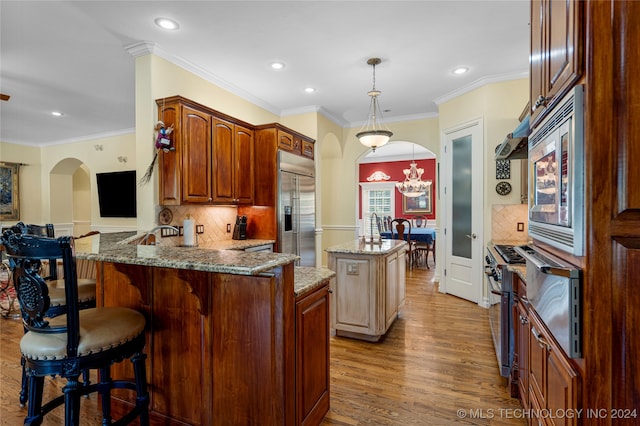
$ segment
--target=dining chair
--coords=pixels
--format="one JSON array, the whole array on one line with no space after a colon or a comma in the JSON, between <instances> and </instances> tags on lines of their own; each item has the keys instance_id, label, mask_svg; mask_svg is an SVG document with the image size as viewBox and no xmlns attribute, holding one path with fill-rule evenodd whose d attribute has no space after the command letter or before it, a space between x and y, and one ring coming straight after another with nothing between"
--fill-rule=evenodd
<instances>
[{"instance_id":1,"label":"dining chair","mask_svg":"<svg viewBox=\"0 0 640 426\"><path fill-rule=\"evenodd\" d=\"M428 261L428 255L431 251L434 261L435 266L435 240L430 235L426 237L426 241L416 241L414 246L415 254L415 259L417 266L424 255L424 261L427 269L430 269Z\"/></svg>"},{"instance_id":2,"label":"dining chair","mask_svg":"<svg viewBox=\"0 0 640 426\"><path fill-rule=\"evenodd\" d=\"M142 352L145 345L145 317L139 312L125 307L108 307L80 309L79 290L76 273L76 259L74 253L74 241L72 237L51 238L26 234L26 225L12 227L1 235L1 241L13 266L13 281L17 294L26 331L20 342L20 350L26 365L28 385L28 407L24 425L40 425L47 414L57 407L64 405L65 426L79 426L80 397L97 391L101 397L103 425L112 424L111 413L111 389L128 389L136 392L135 405L117 424L129 424L139 418L140 424L145 426L149 424L148 408L149 400L147 389L145 365L146 355ZM48 285L40 274L42 261L47 259L61 260L64 268L66 313L52 318L47 317L50 301ZM68 381L62 390L63 394L48 401L43 406L43 389L45 376L61 377ZM134 380L113 380L110 373L111 365L129 358L133 364ZM85 384L79 382L79 376L84 370L99 370L99 383Z\"/></svg>"},{"instance_id":3,"label":"dining chair","mask_svg":"<svg viewBox=\"0 0 640 426\"><path fill-rule=\"evenodd\" d=\"M385 216L384 219L384 225L385 231L391 231L392 226L391 224L392 220L391 216Z\"/></svg>"},{"instance_id":4,"label":"dining chair","mask_svg":"<svg viewBox=\"0 0 640 426\"><path fill-rule=\"evenodd\" d=\"M416 228L420 228L426 226L426 220L425 216L416 216L412 219L414 219L415 226Z\"/></svg>"},{"instance_id":5,"label":"dining chair","mask_svg":"<svg viewBox=\"0 0 640 426\"><path fill-rule=\"evenodd\" d=\"M409 268L412 269L414 261L414 253L413 249L415 242L411 240L411 223L408 219L402 218L396 218L391 221L391 238L394 239L404 240L408 242L407 259L409 264ZM405 238L405 229L407 230Z\"/></svg>"}]
</instances>

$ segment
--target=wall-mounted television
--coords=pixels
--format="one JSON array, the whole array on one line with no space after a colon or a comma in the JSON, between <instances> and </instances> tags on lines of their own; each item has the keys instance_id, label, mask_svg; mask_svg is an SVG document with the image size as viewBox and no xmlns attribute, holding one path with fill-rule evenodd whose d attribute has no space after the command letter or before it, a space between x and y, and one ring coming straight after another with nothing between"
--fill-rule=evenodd
<instances>
[{"instance_id":1,"label":"wall-mounted television","mask_svg":"<svg viewBox=\"0 0 640 426\"><path fill-rule=\"evenodd\" d=\"M99 203L100 217L136 218L136 170L130 171L125 171L101 173L96 173Z\"/></svg>"}]
</instances>

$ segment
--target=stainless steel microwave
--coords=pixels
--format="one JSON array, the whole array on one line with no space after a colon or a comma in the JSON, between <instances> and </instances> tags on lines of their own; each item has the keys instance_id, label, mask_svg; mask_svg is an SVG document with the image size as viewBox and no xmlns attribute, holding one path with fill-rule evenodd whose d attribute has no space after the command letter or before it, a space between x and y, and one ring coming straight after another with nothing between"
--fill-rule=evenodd
<instances>
[{"instance_id":1,"label":"stainless steel microwave","mask_svg":"<svg viewBox=\"0 0 640 426\"><path fill-rule=\"evenodd\" d=\"M583 96L583 86L577 84L531 133L528 140L529 198L529 236L578 256L583 255L585 242L584 209L584 146L583 123L584 119Z\"/></svg>"}]
</instances>

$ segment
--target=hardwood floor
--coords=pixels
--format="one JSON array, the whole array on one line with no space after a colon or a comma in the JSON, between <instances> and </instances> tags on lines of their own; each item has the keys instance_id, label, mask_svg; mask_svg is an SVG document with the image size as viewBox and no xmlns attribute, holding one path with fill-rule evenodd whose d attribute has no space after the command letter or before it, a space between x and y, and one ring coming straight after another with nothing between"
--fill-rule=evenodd
<instances>
[{"instance_id":1,"label":"hardwood floor","mask_svg":"<svg viewBox=\"0 0 640 426\"><path fill-rule=\"evenodd\" d=\"M346 338L331 337L331 407L322 425L447 425L451 424L486 425L523 425L521 405L508 394L505 380L499 376L488 324L488 311L472 303L438 292L437 283L433 283L433 270L417 268L407 272L407 292L406 301L399 317L381 342L368 343ZM16 426L22 424L26 410L18 406L17 396L20 384L19 350L18 346L22 331L20 321L0 318L0 426ZM85 425L101 424L95 394L89 399L83 399L81 416ZM44 426L64 424L61 409L56 409L45 418ZM49 394L45 399L58 394L60 381L47 378L45 388Z\"/></svg>"},{"instance_id":2,"label":"hardwood floor","mask_svg":"<svg viewBox=\"0 0 640 426\"><path fill-rule=\"evenodd\" d=\"M497 362L489 328L488 311L470 302L440 292L433 280L434 272L423 267L407 271L406 302L399 316L382 341L373 344L340 337L331 337L331 408L322 425L447 425L456 423L478 425L525 425L522 414L520 402L510 397L506 387L506 380L499 375Z\"/></svg>"}]
</instances>

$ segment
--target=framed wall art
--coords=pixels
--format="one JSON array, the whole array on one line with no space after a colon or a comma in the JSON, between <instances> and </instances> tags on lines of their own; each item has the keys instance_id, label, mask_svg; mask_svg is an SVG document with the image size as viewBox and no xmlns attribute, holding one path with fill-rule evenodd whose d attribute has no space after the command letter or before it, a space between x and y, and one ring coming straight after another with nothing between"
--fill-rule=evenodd
<instances>
[{"instance_id":1,"label":"framed wall art","mask_svg":"<svg viewBox=\"0 0 640 426\"><path fill-rule=\"evenodd\" d=\"M425 193L417 197L409 197L403 196L403 214L418 214L416 213L428 214L432 213L432 190L430 185Z\"/></svg>"},{"instance_id":2,"label":"framed wall art","mask_svg":"<svg viewBox=\"0 0 640 426\"><path fill-rule=\"evenodd\" d=\"M13 163L0 162L0 220L19 220L19 184L18 180L19 170L19 164Z\"/></svg>"}]
</instances>

